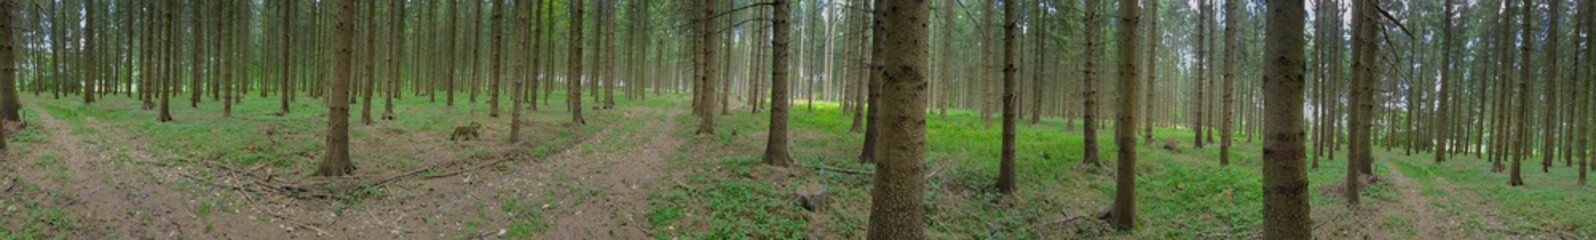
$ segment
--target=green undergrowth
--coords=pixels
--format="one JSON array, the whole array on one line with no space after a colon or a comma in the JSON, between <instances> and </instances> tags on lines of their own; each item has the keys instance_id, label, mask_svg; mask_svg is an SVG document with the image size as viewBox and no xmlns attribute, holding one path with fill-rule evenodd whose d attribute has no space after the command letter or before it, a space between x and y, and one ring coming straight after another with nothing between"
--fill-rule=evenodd
<instances>
[{"instance_id":1,"label":"green undergrowth","mask_svg":"<svg viewBox=\"0 0 1596 240\"><path fill-rule=\"evenodd\" d=\"M1540 235L1553 238L1564 238L1572 236L1596 236L1596 215L1587 214L1596 210L1596 193L1590 185L1578 185L1577 161L1572 168L1564 159L1558 158L1547 172L1542 172L1540 156L1527 158L1522 164L1522 172L1526 185L1516 187L1508 185L1509 173L1505 170L1499 173L1491 173L1492 163L1472 155L1453 156L1447 162L1435 163L1431 154L1415 154L1411 156L1393 157L1393 162L1411 178L1422 183L1425 194L1442 206L1456 206L1473 208L1477 211L1486 211L1496 213L1498 219L1468 219L1464 226L1511 238L1516 234ZM1511 167L1510 162L1504 162L1505 166Z\"/></svg>"},{"instance_id":2,"label":"green undergrowth","mask_svg":"<svg viewBox=\"0 0 1596 240\"><path fill-rule=\"evenodd\" d=\"M933 112L927 118L926 170L930 176L925 197L929 235L936 238L972 239L1113 237L1183 239L1220 236L1243 237L1256 232L1261 222L1260 146L1238 134L1230 166L1219 166L1217 142L1201 149L1191 148L1192 133L1189 129L1155 128L1155 142L1138 147L1138 231L1117 234L1091 217L1111 204L1114 188L1111 166L1117 159L1110 125L1099 131L1100 167L1082 163L1081 123L1066 128L1064 120L1048 118L1035 125L1021 123L1017 137L1018 193L1011 197L998 194L994 188L1001 137L997 118L989 127L975 112L952 110L945 117ZM675 119L683 128L674 134L688 141L671 159L673 168L689 173L682 185L651 195L650 219L659 238L671 236L703 239L740 238L768 239L819 238L861 238L868 223L871 176L801 167L781 169L761 165L767 116L742 110L716 117L717 134L705 136L693 135L698 118L686 114ZM790 126L793 156L800 165L872 171L873 165L856 161L863 135L851 132L852 114L844 114L836 104L817 103L811 112L805 102L794 102ZM1343 180L1344 159L1325 159L1311 174L1313 205L1345 206L1343 199L1320 192L1321 185ZM808 181L826 185L834 204L818 213L811 213L796 204L793 191ZM1373 201L1394 201L1395 192L1385 185L1377 185L1362 193ZM1170 152L1160 147L1166 139L1178 142L1178 149ZM790 171L792 177L769 177Z\"/></svg>"}]
</instances>

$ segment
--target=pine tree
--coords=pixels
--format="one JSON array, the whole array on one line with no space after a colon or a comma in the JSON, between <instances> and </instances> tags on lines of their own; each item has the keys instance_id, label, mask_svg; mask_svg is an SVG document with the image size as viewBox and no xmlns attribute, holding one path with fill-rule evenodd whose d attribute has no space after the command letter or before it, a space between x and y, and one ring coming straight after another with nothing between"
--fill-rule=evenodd
<instances>
[{"instance_id":1,"label":"pine tree","mask_svg":"<svg viewBox=\"0 0 1596 240\"><path fill-rule=\"evenodd\" d=\"M1135 229L1135 218L1137 214L1135 187L1137 152L1137 132L1141 112L1136 110L1141 105L1141 98L1140 57L1141 52L1138 45L1141 44L1140 27L1141 7L1140 0L1120 0L1118 10L1118 40L1120 48L1118 52L1119 98L1117 116L1115 124L1115 140L1118 150L1118 157L1115 192L1110 223L1114 228L1123 231Z\"/></svg>"},{"instance_id":2,"label":"pine tree","mask_svg":"<svg viewBox=\"0 0 1596 240\"><path fill-rule=\"evenodd\" d=\"M763 158L766 164L778 166L786 166L791 164L793 160L789 154L787 134L788 116L790 105L788 78L788 57L790 34L789 18L790 12L789 5L792 3L788 0L773 0L774 15L772 33L772 53L771 70L772 90L771 107L768 136L768 140Z\"/></svg>"},{"instance_id":3,"label":"pine tree","mask_svg":"<svg viewBox=\"0 0 1596 240\"><path fill-rule=\"evenodd\" d=\"M358 0L340 0L337 4L336 21L336 33L334 37L334 57L335 65L329 102L329 112L328 135L326 139L326 150L323 161L316 173L319 176L342 176L352 173L355 167L350 161L349 150L349 126L348 119L350 83L353 77L352 70L354 70L352 46L355 40L354 31L357 12L356 5Z\"/></svg>"},{"instance_id":4,"label":"pine tree","mask_svg":"<svg viewBox=\"0 0 1596 240\"><path fill-rule=\"evenodd\" d=\"M924 89L927 83L929 45L927 40L930 8L928 1L884 1L883 12L879 21L887 31L881 46L887 54L883 55L884 73L882 122L887 123L881 138L893 140L883 142L877 169L879 174L874 175L871 205L868 227L868 239L925 239L925 219L924 194L926 187L924 175L925 120L926 98Z\"/></svg>"},{"instance_id":5,"label":"pine tree","mask_svg":"<svg viewBox=\"0 0 1596 240\"><path fill-rule=\"evenodd\" d=\"M1271 1L1268 7L1265 59L1277 59L1267 62L1263 90L1265 101L1263 168L1263 239L1311 239L1313 233L1310 214L1309 185L1303 160L1305 156L1303 106L1305 78L1303 71L1305 64L1303 49L1305 8L1303 0Z\"/></svg>"}]
</instances>

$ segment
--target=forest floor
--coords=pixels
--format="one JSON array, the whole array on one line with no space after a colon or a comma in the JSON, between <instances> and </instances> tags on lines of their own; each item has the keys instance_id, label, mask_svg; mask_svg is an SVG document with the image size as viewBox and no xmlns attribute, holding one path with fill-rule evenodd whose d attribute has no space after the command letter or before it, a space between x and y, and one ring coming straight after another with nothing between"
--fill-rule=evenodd
<instances>
[{"instance_id":1,"label":"forest floor","mask_svg":"<svg viewBox=\"0 0 1596 240\"><path fill-rule=\"evenodd\" d=\"M277 114L278 99L248 96L231 117L221 117L221 105L209 101L195 108L173 98L174 123L161 123L135 100L112 96L94 104L27 96L24 117L29 126L12 136L13 150L0 156L0 238L174 238L199 239L312 237L346 239L398 238L671 239L777 238L862 239L868 215L871 165L855 161L861 137L850 129L851 119L834 104L794 101L791 136L796 167L780 168L761 165L768 114L752 114L742 105L717 118L717 133L697 136L691 126L697 122L680 96L621 101L614 110L586 110L588 125L569 125L569 114L558 100L527 116L523 143L508 143L508 112L492 118L485 103L473 103L462 95L451 108L420 95L396 100L397 120L361 124L357 106L353 107L352 152L357 169L351 177L327 178L309 176L320 160L326 109L309 96L294 102L288 114ZM1158 128L1154 142L1140 148L1138 172L1139 229L1128 233L1113 232L1093 216L1111 203L1114 174L1107 168L1080 163L1080 126L1050 118L1035 126L1022 123L1019 134L1019 193L1001 197L992 189L1000 133L972 112L952 111L928 116L928 233L937 239L1008 238L1037 239L1118 238L1184 239L1258 237L1260 222L1259 144L1241 138L1230 166L1217 165L1218 147L1193 148L1191 130ZM1505 174L1489 172L1490 163L1470 155L1435 164L1431 156L1381 148L1376 154L1379 180L1362 192L1363 203L1351 208L1340 196L1345 158L1323 158L1309 174L1316 236L1333 239L1594 238L1596 229L1596 192L1575 183L1575 170L1560 162L1545 174L1534 163L1525 163L1527 187L1507 187ZM815 213L796 205L793 190L806 184L824 185L833 204ZM482 140L450 141L451 131L474 122L482 125ZM1104 161L1114 160L1112 144L1103 144ZM381 100L374 105L373 119L381 115ZM1160 148L1165 142L1177 142L1175 151Z\"/></svg>"}]
</instances>

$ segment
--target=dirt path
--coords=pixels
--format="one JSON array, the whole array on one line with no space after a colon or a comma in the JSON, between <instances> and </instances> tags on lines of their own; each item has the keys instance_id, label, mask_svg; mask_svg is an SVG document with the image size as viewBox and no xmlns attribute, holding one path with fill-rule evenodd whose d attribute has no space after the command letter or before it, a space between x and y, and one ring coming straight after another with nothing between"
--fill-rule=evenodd
<instances>
[{"instance_id":1,"label":"dirt path","mask_svg":"<svg viewBox=\"0 0 1596 240\"><path fill-rule=\"evenodd\" d=\"M1384 161L1385 168L1389 170L1392 183L1399 193L1398 201L1399 211L1410 219L1420 239L1459 239L1456 231L1458 227L1455 221L1449 221L1438 218L1433 214L1439 210L1430 205L1430 201L1421 192L1422 186L1409 178L1390 161Z\"/></svg>"},{"instance_id":2,"label":"dirt path","mask_svg":"<svg viewBox=\"0 0 1596 240\"><path fill-rule=\"evenodd\" d=\"M199 226L183 195L148 176L127 168L136 168L126 162L116 162L110 154L116 152L101 145L84 141L74 134L72 125L62 121L36 105L29 105L39 115L40 125L50 137L50 141L37 149L36 157L53 156L59 159L60 168L56 170L33 171L23 176L29 180L43 183L50 189L64 194L66 201L58 206L76 218L81 227L74 232L88 238L106 238L118 236L135 236L145 238L168 238L182 236L198 236L203 226Z\"/></svg>"},{"instance_id":3,"label":"dirt path","mask_svg":"<svg viewBox=\"0 0 1596 240\"><path fill-rule=\"evenodd\" d=\"M668 174L661 172L667 162L663 157L674 151L682 142L671 135L676 126L671 120L682 112L679 107L672 107L670 111L646 122L636 133L628 137L647 137L646 143L616 151L597 151L586 153L579 151L566 151L552 157L548 168L570 174L570 179L559 184L574 191L566 191L572 195L564 196L570 206L559 212L553 213L555 222L547 231L540 234L539 239L643 239L648 237L646 231L648 203L647 196L650 191L671 182L664 179ZM601 145L614 139L594 139L593 145Z\"/></svg>"}]
</instances>

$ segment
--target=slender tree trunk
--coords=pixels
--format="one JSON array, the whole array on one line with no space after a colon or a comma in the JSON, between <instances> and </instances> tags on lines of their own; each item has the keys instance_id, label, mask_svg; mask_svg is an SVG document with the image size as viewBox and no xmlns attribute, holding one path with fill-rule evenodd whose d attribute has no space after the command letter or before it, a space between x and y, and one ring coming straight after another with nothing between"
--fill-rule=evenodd
<instances>
[{"instance_id":1,"label":"slender tree trunk","mask_svg":"<svg viewBox=\"0 0 1596 240\"><path fill-rule=\"evenodd\" d=\"M1018 50L1017 42L1019 21L1016 2L1004 2L1002 26L1003 30L1002 74L1003 78L1002 108L1002 129L1000 171L996 186L1000 192L1006 195L1013 195L1015 188L1015 148L1016 122L1018 107L1017 97L1018 65Z\"/></svg>"},{"instance_id":2,"label":"slender tree trunk","mask_svg":"<svg viewBox=\"0 0 1596 240\"><path fill-rule=\"evenodd\" d=\"M494 0L491 5L493 9L489 30L491 35L489 45L491 52L489 61L491 66L488 72L489 82L488 88L490 111L489 116L495 118L500 114L499 103L500 99L499 94L501 89L500 84L502 68L503 37L501 36L503 31L504 0ZM509 91L520 92L519 85Z\"/></svg>"},{"instance_id":3,"label":"slender tree trunk","mask_svg":"<svg viewBox=\"0 0 1596 240\"><path fill-rule=\"evenodd\" d=\"M787 82L788 74L788 55L790 0L773 0L774 10L772 37L772 59L771 64L772 94L767 147L763 159L768 164L778 166L789 166L793 161L789 155L787 134L788 116L790 101L788 90L789 86Z\"/></svg>"},{"instance_id":4,"label":"slender tree trunk","mask_svg":"<svg viewBox=\"0 0 1596 240\"><path fill-rule=\"evenodd\" d=\"M583 4L569 4L571 8L571 22L569 34L569 49L568 60L569 68L567 80L568 109L572 112L573 123L580 125L585 125L585 120L581 113L581 105L582 59L583 51L582 47L583 43L582 36Z\"/></svg>"},{"instance_id":5,"label":"slender tree trunk","mask_svg":"<svg viewBox=\"0 0 1596 240\"><path fill-rule=\"evenodd\" d=\"M1453 0L1445 0L1443 8L1444 10L1442 18L1442 42L1441 74L1440 83L1441 85L1439 106L1441 113L1445 114L1450 105L1451 98L1449 89L1453 84L1452 83L1452 59L1453 29L1452 18L1454 14L1455 5ZM1440 135L1444 137L1437 139L1436 147L1434 151L1435 162L1439 163L1445 161L1448 154L1449 138L1450 135ZM1438 124L1439 132L1446 133L1450 133L1451 124L1442 123ZM1443 115L1437 119L1447 119L1447 116Z\"/></svg>"},{"instance_id":6,"label":"slender tree trunk","mask_svg":"<svg viewBox=\"0 0 1596 240\"><path fill-rule=\"evenodd\" d=\"M335 66L330 98L328 132L324 160L315 174L319 176L343 176L351 173L355 167L350 161L349 150L349 125L348 121L349 85L353 76L352 47L355 36L352 32L356 21L356 0L340 0L337 4L337 29L334 38L334 56Z\"/></svg>"},{"instance_id":7,"label":"slender tree trunk","mask_svg":"<svg viewBox=\"0 0 1596 240\"><path fill-rule=\"evenodd\" d=\"M1233 139L1233 130L1235 110L1235 77L1238 40L1237 35L1238 16L1237 11L1238 0L1226 0L1223 7L1225 12L1224 43L1225 53L1223 61L1222 98L1220 132L1221 137L1220 164L1225 165L1229 164Z\"/></svg>"},{"instance_id":8,"label":"slender tree trunk","mask_svg":"<svg viewBox=\"0 0 1596 240\"><path fill-rule=\"evenodd\" d=\"M281 15L282 20L281 25L281 57L280 61L281 73L280 87L281 95L280 110L279 114L285 115L291 112L289 104L293 94L291 85L292 85L292 48L294 26L295 4L294 0L283 1L284 6Z\"/></svg>"},{"instance_id":9,"label":"slender tree trunk","mask_svg":"<svg viewBox=\"0 0 1596 240\"><path fill-rule=\"evenodd\" d=\"M1118 158L1116 180L1116 196L1113 202L1110 224L1117 230L1128 231L1135 228L1135 220L1137 213L1135 187L1137 152L1137 132L1141 112L1136 110L1141 106L1141 79L1139 75L1141 70L1138 66L1141 52L1138 48L1141 43L1140 28L1141 7L1140 0L1120 0L1118 11L1118 41L1120 45L1118 64L1119 78L1119 97L1117 119L1115 123L1115 134Z\"/></svg>"},{"instance_id":10,"label":"slender tree trunk","mask_svg":"<svg viewBox=\"0 0 1596 240\"><path fill-rule=\"evenodd\" d=\"M1148 22L1148 27L1146 33L1147 51L1143 56L1147 66L1146 85L1146 97L1143 108L1144 120L1144 141L1148 144L1154 143L1154 134L1153 113L1157 107L1159 99L1158 70L1158 47L1163 43L1162 39L1163 35L1159 27L1160 17L1160 10L1159 6L1161 1L1155 0L1147 1L1147 16L1142 19ZM1040 36L1046 36L1043 31L1039 29L1038 32Z\"/></svg>"},{"instance_id":11,"label":"slender tree trunk","mask_svg":"<svg viewBox=\"0 0 1596 240\"><path fill-rule=\"evenodd\" d=\"M1094 166L1099 166L1098 141L1097 101L1098 63L1098 55L1103 49L1099 34L1103 17L1101 11L1102 0L1086 0L1085 23L1086 52L1083 57L1086 58L1083 68L1084 93L1083 98L1083 131L1084 145L1082 162Z\"/></svg>"},{"instance_id":12,"label":"slender tree trunk","mask_svg":"<svg viewBox=\"0 0 1596 240\"><path fill-rule=\"evenodd\" d=\"M1561 30L1559 26L1562 12L1562 0L1550 0L1548 12L1550 16L1546 41L1547 49L1553 51L1546 51L1546 61L1550 71L1545 77L1546 81L1545 94L1546 103L1543 119L1542 161L1543 173L1549 173L1549 169L1554 164L1557 143L1560 130L1559 118L1560 112L1569 110L1559 105L1558 91L1562 89L1555 86L1565 86L1560 82L1562 70L1559 66L1559 51L1552 50L1560 47L1559 35Z\"/></svg>"},{"instance_id":13,"label":"slender tree trunk","mask_svg":"<svg viewBox=\"0 0 1596 240\"><path fill-rule=\"evenodd\" d=\"M715 49L719 45L716 41L718 37L711 31L715 28L713 16L716 16L716 5L714 0L701 0L696 6L700 15L694 32L697 36L696 44L698 55L695 83L694 95L700 121L696 134L714 134L715 84L717 84L715 70Z\"/></svg>"},{"instance_id":14,"label":"slender tree trunk","mask_svg":"<svg viewBox=\"0 0 1596 240\"><path fill-rule=\"evenodd\" d=\"M1530 131L1528 124L1530 120L1528 112L1532 106L1529 101L1531 76L1530 53L1532 49L1530 45L1533 38L1532 17L1532 11L1535 5L1531 0L1524 0L1518 8L1522 10L1521 17L1522 26L1518 29L1522 34L1520 47L1518 90L1517 128L1515 138L1515 155L1512 159L1510 177L1510 186L1522 186L1524 183L1521 172L1521 161L1529 155L1529 136Z\"/></svg>"},{"instance_id":15,"label":"slender tree trunk","mask_svg":"<svg viewBox=\"0 0 1596 240\"><path fill-rule=\"evenodd\" d=\"M83 92L82 96L85 104L90 104L95 101L96 73L95 69L97 64L92 62L95 57L95 51L98 44L94 41L97 36L95 31L96 25L95 19L94 0L88 0L85 4L85 31L84 35L85 39L83 45L84 49L83 84ZM8 32L14 30L4 30Z\"/></svg>"},{"instance_id":16,"label":"slender tree trunk","mask_svg":"<svg viewBox=\"0 0 1596 240\"><path fill-rule=\"evenodd\" d=\"M361 67L364 68L364 84L361 84L361 120L364 125L370 125L375 123L371 113L372 98L374 97L377 73L374 68L377 58L377 45L375 41L377 34L377 1L365 1L365 15L360 21L365 22L365 26L361 32L365 39L365 44L361 48L364 52L365 57L360 62Z\"/></svg>"},{"instance_id":17,"label":"slender tree trunk","mask_svg":"<svg viewBox=\"0 0 1596 240\"><path fill-rule=\"evenodd\" d=\"M865 137L861 153L858 158L863 162L873 162L876 153L879 140L879 131L880 103L883 72L880 56L886 54L880 46L884 40L881 36L887 33L877 21L873 21L869 25L872 32L869 44L870 56L866 90L866 118ZM879 19L882 13L880 9L872 8L870 19ZM872 6L884 6L884 0L873 0Z\"/></svg>"},{"instance_id":18,"label":"slender tree trunk","mask_svg":"<svg viewBox=\"0 0 1596 240\"><path fill-rule=\"evenodd\" d=\"M10 105L16 104L18 99L15 84L15 78L17 70L15 62L16 36L20 28L14 24L15 14L17 6L16 1L0 1L0 29L4 29L0 33L0 109L4 109L8 112L12 112ZM4 154L7 150L5 122L14 120L0 118L0 154Z\"/></svg>"},{"instance_id":19,"label":"slender tree trunk","mask_svg":"<svg viewBox=\"0 0 1596 240\"><path fill-rule=\"evenodd\" d=\"M160 98L158 122L169 122L174 120L170 112L169 101L176 82L175 65L176 52L174 49L174 39L176 35L173 9L176 4L174 0L167 0L162 7L167 8L161 11L160 29L161 33L159 49L156 50L160 52L160 75L159 98Z\"/></svg>"}]
</instances>

